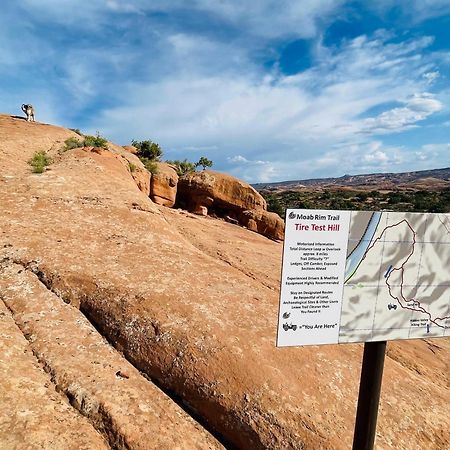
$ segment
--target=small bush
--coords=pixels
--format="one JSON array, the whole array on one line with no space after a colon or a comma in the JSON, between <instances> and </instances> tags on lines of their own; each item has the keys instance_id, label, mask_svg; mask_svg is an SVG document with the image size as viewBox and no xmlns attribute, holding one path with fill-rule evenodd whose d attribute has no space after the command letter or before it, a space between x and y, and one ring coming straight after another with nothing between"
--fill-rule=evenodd
<instances>
[{"instance_id":1,"label":"small bush","mask_svg":"<svg viewBox=\"0 0 450 450\"><path fill-rule=\"evenodd\" d=\"M77 128L70 128L70 130L76 133L81 136L83 136L83 133Z\"/></svg>"},{"instance_id":2,"label":"small bush","mask_svg":"<svg viewBox=\"0 0 450 450\"><path fill-rule=\"evenodd\" d=\"M154 175L158 173L158 168L156 163L157 162L148 158L142 157L140 159L143 164L148 171L152 174Z\"/></svg>"},{"instance_id":3,"label":"small bush","mask_svg":"<svg viewBox=\"0 0 450 450\"><path fill-rule=\"evenodd\" d=\"M97 147L107 149L107 143L108 143L106 139L102 137L98 134L95 136L90 135L84 136L84 140L80 140L75 137L71 137L65 140L65 147L62 149L65 151L76 148L87 147Z\"/></svg>"},{"instance_id":4,"label":"small bush","mask_svg":"<svg viewBox=\"0 0 450 450\"><path fill-rule=\"evenodd\" d=\"M128 160L129 169L131 173L135 172L137 170L137 166L133 163L129 161Z\"/></svg>"},{"instance_id":5,"label":"small bush","mask_svg":"<svg viewBox=\"0 0 450 450\"><path fill-rule=\"evenodd\" d=\"M273 212L277 214L282 218L284 218L285 214L285 210L277 197L273 195L267 194L265 197L267 204L267 209L269 212Z\"/></svg>"},{"instance_id":6,"label":"small bush","mask_svg":"<svg viewBox=\"0 0 450 450\"><path fill-rule=\"evenodd\" d=\"M36 151L33 156L28 162L32 167L32 172L35 173L43 173L46 167L51 164L52 161L45 151Z\"/></svg>"},{"instance_id":7,"label":"small bush","mask_svg":"<svg viewBox=\"0 0 450 450\"><path fill-rule=\"evenodd\" d=\"M98 147L102 148L107 149L107 147L108 141L97 133L95 136L90 135L86 136L85 135L84 141L83 143L85 147Z\"/></svg>"},{"instance_id":8,"label":"small bush","mask_svg":"<svg viewBox=\"0 0 450 450\"><path fill-rule=\"evenodd\" d=\"M196 170L196 165L186 159L182 160L184 161L176 160L167 160L166 163L170 164L174 166L175 166L178 176L181 176L188 173L193 172Z\"/></svg>"},{"instance_id":9,"label":"small bush","mask_svg":"<svg viewBox=\"0 0 450 450\"><path fill-rule=\"evenodd\" d=\"M137 150L137 156L142 159L143 158L150 160L159 161L163 153L161 147L156 143L150 140L140 141L132 140L132 144Z\"/></svg>"},{"instance_id":10,"label":"small bush","mask_svg":"<svg viewBox=\"0 0 450 450\"><path fill-rule=\"evenodd\" d=\"M212 167L213 163L213 161L212 161L207 158L202 156L196 164L195 162L195 165L196 167L201 166L203 167L203 171L204 169L205 171L206 167Z\"/></svg>"},{"instance_id":11,"label":"small bush","mask_svg":"<svg viewBox=\"0 0 450 450\"><path fill-rule=\"evenodd\" d=\"M65 145L64 149L62 150L66 151L71 149L83 147L83 142L78 139L74 137L70 137L64 141Z\"/></svg>"}]
</instances>

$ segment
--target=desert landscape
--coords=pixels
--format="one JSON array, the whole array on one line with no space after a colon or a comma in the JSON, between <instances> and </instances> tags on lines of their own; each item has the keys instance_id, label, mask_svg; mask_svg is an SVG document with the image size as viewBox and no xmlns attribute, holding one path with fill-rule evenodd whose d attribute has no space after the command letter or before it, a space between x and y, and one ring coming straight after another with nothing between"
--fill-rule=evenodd
<instances>
[{"instance_id":1,"label":"desert landscape","mask_svg":"<svg viewBox=\"0 0 450 450\"><path fill-rule=\"evenodd\" d=\"M0 114L0 448L5 449L209 449L343 450L351 447L363 346L358 344L284 348L275 348L284 221L276 213L267 211L266 200L248 184L226 174L204 170L179 177L174 167L163 163L151 174L132 149L108 142L100 147L67 145L83 138L81 133L49 124L28 122L22 118ZM376 449L441 450L450 448L450 338L388 342L376 440ZM34 172L30 163L39 151L48 159L41 173Z\"/></svg>"}]
</instances>

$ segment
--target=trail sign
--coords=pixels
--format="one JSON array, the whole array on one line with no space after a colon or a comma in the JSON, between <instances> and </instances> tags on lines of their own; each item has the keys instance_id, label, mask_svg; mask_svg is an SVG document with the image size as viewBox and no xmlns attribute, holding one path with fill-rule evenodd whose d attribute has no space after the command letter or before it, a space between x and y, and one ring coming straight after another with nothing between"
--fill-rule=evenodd
<instances>
[{"instance_id":1,"label":"trail sign","mask_svg":"<svg viewBox=\"0 0 450 450\"><path fill-rule=\"evenodd\" d=\"M308 210L287 209L286 215L277 342L278 347L338 343L365 342L353 445L353 450L373 450L386 346L386 340L450 336L450 215L384 212Z\"/></svg>"},{"instance_id":2,"label":"trail sign","mask_svg":"<svg viewBox=\"0 0 450 450\"><path fill-rule=\"evenodd\" d=\"M309 210L287 209L277 342L277 346L289 346L378 341L450 336L450 215L387 212Z\"/></svg>"}]
</instances>

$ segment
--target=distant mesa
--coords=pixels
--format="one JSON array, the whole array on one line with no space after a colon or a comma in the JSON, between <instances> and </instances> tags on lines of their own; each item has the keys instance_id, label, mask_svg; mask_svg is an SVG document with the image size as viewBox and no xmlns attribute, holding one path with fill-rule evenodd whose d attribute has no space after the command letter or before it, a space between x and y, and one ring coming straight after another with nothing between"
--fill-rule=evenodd
<instances>
[{"instance_id":1,"label":"distant mesa","mask_svg":"<svg viewBox=\"0 0 450 450\"><path fill-rule=\"evenodd\" d=\"M341 177L298 180L276 182L270 183L259 183L253 184L253 187L259 191L268 190L279 190L308 188L312 189L317 188L336 187L354 187L372 189L421 189L425 190L432 189L442 189L450 187L450 167L446 168L399 173L378 173L359 175L345 175Z\"/></svg>"}]
</instances>

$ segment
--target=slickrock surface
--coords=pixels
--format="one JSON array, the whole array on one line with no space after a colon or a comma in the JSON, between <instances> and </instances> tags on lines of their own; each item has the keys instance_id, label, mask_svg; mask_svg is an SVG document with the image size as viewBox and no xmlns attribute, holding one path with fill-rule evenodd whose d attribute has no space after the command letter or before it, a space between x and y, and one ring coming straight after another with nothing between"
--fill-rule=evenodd
<instances>
[{"instance_id":1,"label":"slickrock surface","mask_svg":"<svg viewBox=\"0 0 450 450\"><path fill-rule=\"evenodd\" d=\"M32 272L19 265L4 262L0 268L0 290L3 302L12 311L14 319L22 331L28 338L33 353L45 366L58 390L63 392L75 407L90 420L94 427L106 436L111 448L156 449L218 449L222 447L177 405L153 384L149 382L99 335L95 329L77 309L65 303L45 287ZM22 383L26 384L26 378L22 373ZM40 423L46 423L41 417Z\"/></svg>"},{"instance_id":2,"label":"slickrock surface","mask_svg":"<svg viewBox=\"0 0 450 450\"><path fill-rule=\"evenodd\" d=\"M45 356L64 392L69 392L75 367L79 370L79 390L114 414L115 422L104 428L106 436L114 429L131 437L142 420L130 402L121 410L104 391L110 391L121 400L125 395L123 390L138 379L138 372L113 350L108 351L111 366L94 369L92 360L102 345L71 347L74 367L69 367L69 355L59 356L56 344L47 338L62 336L77 323L65 313L79 314L80 322L76 337L86 343L96 335L81 313L137 368L155 380L170 393L182 399L207 428L219 432L226 441L243 450L264 449L344 450L351 447L362 346L352 345L275 349L275 337L282 244L222 221L156 206L137 186L130 173L117 158L78 149L67 151L42 175L32 174L26 162L36 150L51 148L71 133L59 128L0 116L0 255L5 273L11 274L18 265L25 269L20 279L0 288L3 298L28 337L36 354ZM450 447L449 339L401 342L388 345L377 438L377 449L445 449ZM160 420L164 436L171 437L173 421ZM41 315L48 320L56 313L53 327L37 320ZM199 448L208 448L212 438L207 434ZM198 433L198 439L206 433L186 420ZM114 375L124 369L129 378ZM13 286L26 286L27 294ZM78 341L65 340L69 347ZM175 432L187 439L185 431ZM136 440L129 448L139 448ZM13 389L20 396L20 386Z\"/></svg>"},{"instance_id":3,"label":"slickrock surface","mask_svg":"<svg viewBox=\"0 0 450 450\"><path fill-rule=\"evenodd\" d=\"M0 300L0 448L5 450L14 449L90 449L108 449L107 444L102 437L86 419L79 414L56 392L50 378L39 365L27 341L6 307Z\"/></svg>"}]
</instances>

